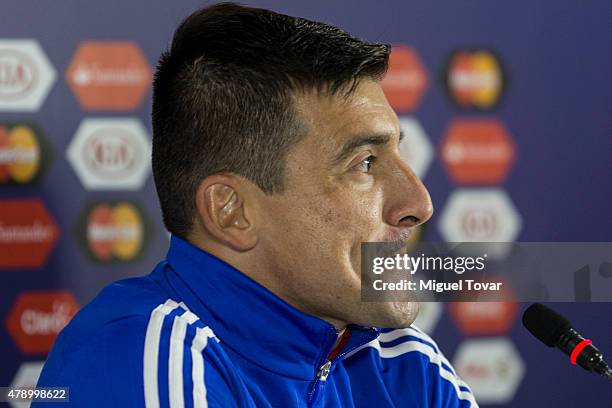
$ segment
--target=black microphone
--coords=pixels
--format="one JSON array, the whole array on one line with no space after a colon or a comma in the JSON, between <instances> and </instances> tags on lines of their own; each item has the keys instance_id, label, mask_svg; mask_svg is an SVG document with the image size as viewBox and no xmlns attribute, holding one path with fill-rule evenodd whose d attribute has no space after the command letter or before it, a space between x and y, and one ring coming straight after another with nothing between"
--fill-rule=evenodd
<instances>
[{"instance_id":1,"label":"black microphone","mask_svg":"<svg viewBox=\"0 0 612 408\"><path fill-rule=\"evenodd\" d=\"M523 315L522 322L529 332L549 347L556 347L570 357L570 360L573 365L577 364L587 370L604 376L612 382L612 370L604 360L601 352L592 344L591 340L583 338L577 331L573 329L571 323L563 316L551 309L539 303L536 303L527 308Z\"/></svg>"}]
</instances>

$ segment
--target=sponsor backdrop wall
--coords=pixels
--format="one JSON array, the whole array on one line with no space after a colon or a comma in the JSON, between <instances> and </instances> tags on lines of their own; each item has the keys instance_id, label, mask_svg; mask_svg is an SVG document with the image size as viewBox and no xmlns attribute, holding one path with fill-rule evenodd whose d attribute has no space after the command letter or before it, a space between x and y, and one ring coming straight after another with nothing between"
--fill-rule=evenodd
<instances>
[{"instance_id":1,"label":"sponsor backdrop wall","mask_svg":"<svg viewBox=\"0 0 612 408\"><path fill-rule=\"evenodd\" d=\"M437 213L421 232L420 239L458 241L611 241L612 109L612 48L612 4L605 1L582 3L560 0L500 2L348 2L256 2L252 3L284 12L331 22L367 39L394 44L389 73L383 84L390 102L398 112L406 137L400 150L430 189ZM152 68L179 21L197 7L201 1L130 0L125 2L4 0L0 14L0 377L0 386L33 384L57 331L107 283L118 278L147 273L165 254L169 238L162 224L150 169ZM536 343L519 325L523 304L430 304L425 304L418 323L434 337L485 407L612 407L612 386L571 366L566 359ZM612 358L612 304L572 304L556 304L585 335L595 339L602 351Z\"/></svg>"}]
</instances>

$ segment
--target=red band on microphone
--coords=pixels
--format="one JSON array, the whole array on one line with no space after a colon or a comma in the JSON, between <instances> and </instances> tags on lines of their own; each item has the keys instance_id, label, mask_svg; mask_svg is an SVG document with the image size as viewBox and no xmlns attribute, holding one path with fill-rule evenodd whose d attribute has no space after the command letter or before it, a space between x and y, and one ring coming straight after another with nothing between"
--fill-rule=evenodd
<instances>
[{"instance_id":1,"label":"red band on microphone","mask_svg":"<svg viewBox=\"0 0 612 408\"><path fill-rule=\"evenodd\" d=\"M570 358L571 363L576 366L576 360L578 356L586 346L592 344L592 342L590 339L586 339L581 341L581 342L577 344L571 353Z\"/></svg>"}]
</instances>

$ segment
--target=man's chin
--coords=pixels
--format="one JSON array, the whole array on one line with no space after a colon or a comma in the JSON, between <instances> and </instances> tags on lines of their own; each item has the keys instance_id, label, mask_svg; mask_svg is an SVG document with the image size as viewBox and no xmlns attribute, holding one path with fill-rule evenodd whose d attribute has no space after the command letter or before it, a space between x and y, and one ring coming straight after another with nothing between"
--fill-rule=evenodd
<instances>
[{"instance_id":1,"label":"man's chin","mask_svg":"<svg viewBox=\"0 0 612 408\"><path fill-rule=\"evenodd\" d=\"M397 329L409 327L417 318L419 311L419 302L369 302L364 304L362 318L364 320L357 323L363 326L387 328Z\"/></svg>"}]
</instances>

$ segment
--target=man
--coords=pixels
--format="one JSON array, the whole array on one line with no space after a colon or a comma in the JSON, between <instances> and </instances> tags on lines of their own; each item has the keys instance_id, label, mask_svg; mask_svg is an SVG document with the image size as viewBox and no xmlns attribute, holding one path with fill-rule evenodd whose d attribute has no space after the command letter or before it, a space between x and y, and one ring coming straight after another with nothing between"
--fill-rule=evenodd
<instances>
[{"instance_id":1,"label":"man","mask_svg":"<svg viewBox=\"0 0 612 408\"><path fill-rule=\"evenodd\" d=\"M418 312L418 304L393 302L360 303L360 243L375 241L407 242L414 228L429 219L433 210L428 192L399 154L400 131L398 119L386 100L379 83L387 68L389 46L363 42L332 26L233 4L219 4L196 11L176 31L170 51L161 57L154 83L153 108L153 172L165 224L172 236L168 257L148 276L119 281L105 288L60 334L47 361L38 386L69 386L71 402L74 406L269 407L476 407L473 396L429 337L411 325Z\"/></svg>"}]
</instances>

